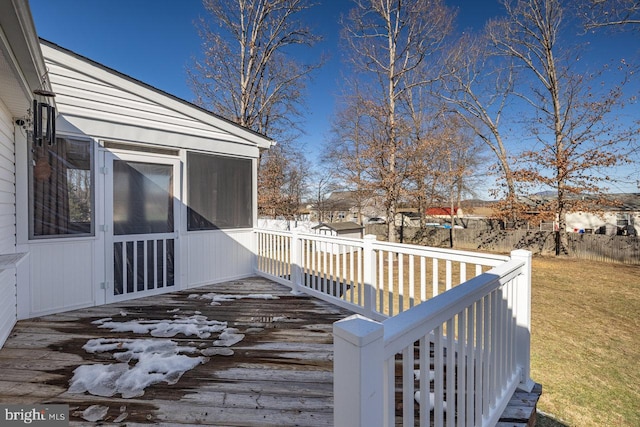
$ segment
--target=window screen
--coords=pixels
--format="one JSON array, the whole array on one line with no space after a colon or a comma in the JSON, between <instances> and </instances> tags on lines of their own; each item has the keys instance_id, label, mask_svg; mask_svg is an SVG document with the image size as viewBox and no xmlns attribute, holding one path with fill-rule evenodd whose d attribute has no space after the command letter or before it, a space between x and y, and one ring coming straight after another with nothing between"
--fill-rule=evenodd
<instances>
[{"instance_id":1,"label":"window screen","mask_svg":"<svg viewBox=\"0 0 640 427\"><path fill-rule=\"evenodd\" d=\"M54 236L58 237L84 235L92 235L94 231L93 224L94 211L93 178L93 143L89 140L62 137L58 137L55 144L32 145L30 155L31 164L29 176L30 182L30 238L37 238Z\"/></svg>"},{"instance_id":2,"label":"window screen","mask_svg":"<svg viewBox=\"0 0 640 427\"><path fill-rule=\"evenodd\" d=\"M188 231L234 228L252 228L252 162L248 159L239 159L189 152L187 156Z\"/></svg>"}]
</instances>

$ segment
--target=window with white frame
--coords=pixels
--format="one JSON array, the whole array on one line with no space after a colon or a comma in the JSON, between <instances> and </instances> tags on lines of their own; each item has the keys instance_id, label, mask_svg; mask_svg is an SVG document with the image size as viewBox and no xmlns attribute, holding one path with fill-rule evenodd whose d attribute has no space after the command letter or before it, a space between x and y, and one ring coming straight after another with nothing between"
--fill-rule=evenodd
<instances>
[{"instance_id":1,"label":"window with white frame","mask_svg":"<svg viewBox=\"0 0 640 427\"><path fill-rule=\"evenodd\" d=\"M188 196L187 211L187 227L188 231L239 228L249 228L253 226L253 212L252 191L253 173L252 160L228 157L192 152L187 152L187 192Z\"/></svg>"},{"instance_id":2,"label":"window with white frame","mask_svg":"<svg viewBox=\"0 0 640 427\"><path fill-rule=\"evenodd\" d=\"M32 144L29 156L29 237L34 239L52 237L73 237L94 234L94 198L93 141L86 139L63 136L58 136L53 144Z\"/></svg>"}]
</instances>

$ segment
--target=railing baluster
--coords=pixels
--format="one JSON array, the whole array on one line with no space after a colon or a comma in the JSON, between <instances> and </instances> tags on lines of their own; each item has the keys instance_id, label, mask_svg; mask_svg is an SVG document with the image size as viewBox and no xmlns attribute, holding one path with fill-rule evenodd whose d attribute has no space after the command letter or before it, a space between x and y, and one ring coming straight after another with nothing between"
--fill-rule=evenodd
<instances>
[{"instance_id":1,"label":"railing baluster","mask_svg":"<svg viewBox=\"0 0 640 427\"><path fill-rule=\"evenodd\" d=\"M384 411L387 422L386 427L395 426L395 389L396 391L395 382L395 357L390 357L385 364L385 383L386 395Z\"/></svg>"},{"instance_id":2,"label":"railing baluster","mask_svg":"<svg viewBox=\"0 0 640 427\"><path fill-rule=\"evenodd\" d=\"M397 279L398 287L398 313L404 312L404 294L405 290L404 277L404 261L403 254L397 254L398 272L398 281Z\"/></svg>"},{"instance_id":3,"label":"railing baluster","mask_svg":"<svg viewBox=\"0 0 640 427\"><path fill-rule=\"evenodd\" d=\"M420 395L419 396L419 405L420 427L425 427L430 426L430 411L425 410L429 408L430 382L430 363L431 359L430 354L430 342L427 338L427 336L420 337L419 352L419 365L420 369L419 384Z\"/></svg>"},{"instance_id":4,"label":"railing baluster","mask_svg":"<svg viewBox=\"0 0 640 427\"><path fill-rule=\"evenodd\" d=\"M163 243L163 286L166 287L169 285L167 281L168 264L167 261L168 257L167 256L167 239L162 239Z\"/></svg>"},{"instance_id":5,"label":"railing baluster","mask_svg":"<svg viewBox=\"0 0 640 427\"><path fill-rule=\"evenodd\" d=\"M330 247L330 243L326 243L325 250L322 255L322 286L321 288L323 293L328 293L327 278L327 269L328 259Z\"/></svg>"},{"instance_id":6,"label":"railing baluster","mask_svg":"<svg viewBox=\"0 0 640 427\"><path fill-rule=\"evenodd\" d=\"M465 262L461 262L460 265L460 278L458 283L463 283L467 281L466 263Z\"/></svg>"},{"instance_id":7,"label":"railing baluster","mask_svg":"<svg viewBox=\"0 0 640 427\"><path fill-rule=\"evenodd\" d=\"M365 283L364 276L365 275L364 270L364 249L362 249L357 251L357 256L358 256L357 260L358 282L359 286L358 287L358 304L363 307L366 303L363 301L364 295L364 287ZM375 254L371 254L372 258L376 255Z\"/></svg>"},{"instance_id":8,"label":"railing baluster","mask_svg":"<svg viewBox=\"0 0 640 427\"><path fill-rule=\"evenodd\" d=\"M474 416L474 412L475 395L476 391L475 386L475 369L478 369L476 361L477 349L475 334L475 326L474 322L475 316L475 310L476 304L472 304L468 309L467 318L467 360L466 383L466 390L467 394L466 401L466 427L471 427L475 425Z\"/></svg>"},{"instance_id":9,"label":"railing baluster","mask_svg":"<svg viewBox=\"0 0 640 427\"><path fill-rule=\"evenodd\" d=\"M432 297L438 296L439 292L439 283L438 260L437 258L433 258L432 263L433 267L432 276Z\"/></svg>"},{"instance_id":10,"label":"railing baluster","mask_svg":"<svg viewBox=\"0 0 640 427\"><path fill-rule=\"evenodd\" d=\"M403 416L403 426L408 427L414 427L414 372L415 366L413 345L404 348L402 355L402 380L403 388L402 386Z\"/></svg>"},{"instance_id":11,"label":"railing baluster","mask_svg":"<svg viewBox=\"0 0 640 427\"><path fill-rule=\"evenodd\" d=\"M492 354L493 350L490 340L491 336L490 332L491 328L491 314L490 310L491 294L484 297L483 316L484 314L483 323L483 338L484 356L483 375L481 383L482 385L482 393L483 397L482 406L482 413L488 413L490 406L490 376L493 359Z\"/></svg>"},{"instance_id":12,"label":"railing baluster","mask_svg":"<svg viewBox=\"0 0 640 427\"><path fill-rule=\"evenodd\" d=\"M457 423L459 427L464 427L466 418L466 402L465 400L468 394L468 391L466 382L467 350L469 343L467 337L467 313L465 308L458 314L457 323L458 321L457 346L457 390L456 403Z\"/></svg>"},{"instance_id":13,"label":"railing baluster","mask_svg":"<svg viewBox=\"0 0 640 427\"><path fill-rule=\"evenodd\" d=\"M121 251L122 255L122 274L123 294L129 293L128 288L128 269L127 242L123 240L122 245Z\"/></svg>"},{"instance_id":14,"label":"railing baluster","mask_svg":"<svg viewBox=\"0 0 640 427\"><path fill-rule=\"evenodd\" d=\"M148 268L148 249L147 240L143 241L143 275L144 289L147 290L152 289L149 287Z\"/></svg>"},{"instance_id":15,"label":"railing baluster","mask_svg":"<svg viewBox=\"0 0 640 427\"><path fill-rule=\"evenodd\" d=\"M391 251L387 251L387 262L388 276L387 280L388 294L388 299L389 315L391 318L394 314L394 291L393 268L393 255Z\"/></svg>"},{"instance_id":16,"label":"railing baluster","mask_svg":"<svg viewBox=\"0 0 640 427\"><path fill-rule=\"evenodd\" d=\"M379 312L384 314L385 310L386 298L385 292L384 267L384 262L383 251L379 249L378 254L378 273L377 277L379 289L380 290L379 295Z\"/></svg>"},{"instance_id":17,"label":"railing baluster","mask_svg":"<svg viewBox=\"0 0 640 427\"><path fill-rule=\"evenodd\" d=\"M413 307L415 304L415 274L414 267L415 269L414 260L414 255L409 255L409 308Z\"/></svg>"},{"instance_id":18,"label":"railing baluster","mask_svg":"<svg viewBox=\"0 0 640 427\"><path fill-rule=\"evenodd\" d=\"M331 249L328 254L329 258L329 278L328 288L326 292L333 296L336 296L335 284L336 276L334 267L334 259L336 256L335 250L339 246L332 242L330 248Z\"/></svg>"},{"instance_id":19,"label":"railing baluster","mask_svg":"<svg viewBox=\"0 0 640 427\"><path fill-rule=\"evenodd\" d=\"M446 323L446 387L445 385L447 406L446 421L446 425L449 427L455 427L455 371L456 367L455 352L455 342L454 319L452 316Z\"/></svg>"},{"instance_id":20,"label":"railing baluster","mask_svg":"<svg viewBox=\"0 0 640 427\"><path fill-rule=\"evenodd\" d=\"M452 263L450 260L446 260L445 264L446 268L446 290L450 290L452 286Z\"/></svg>"},{"instance_id":21,"label":"railing baluster","mask_svg":"<svg viewBox=\"0 0 640 427\"><path fill-rule=\"evenodd\" d=\"M476 353L475 388L475 417L476 425L481 423L483 410L484 395L483 382L485 367L485 357L486 353L484 343L484 327L483 323L484 317L484 299L475 302L476 323L475 327L476 331Z\"/></svg>"},{"instance_id":22,"label":"railing baluster","mask_svg":"<svg viewBox=\"0 0 640 427\"><path fill-rule=\"evenodd\" d=\"M434 385L434 424L441 427L444 423L443 403L444 401L444 365L443 342L443 326L441 325L434 329L434 368L435 372Z\"/></svg>"},{"instance_id":23,"label":"railing baluster","mask_svg":"<svg viewBox=\"0 0 640 427\"><path fill-rule=\"evenodd\" d=\"M349 288L350 296L350 302L354 303L354 289L355 285L354 280L355 276L354 267L354 259L356 256L360 257L360 250L352 245L349 260L349 278L350 290ZM362 286L359 280L358 285L359 293ZM357 302L360 303L360 301Z\"/></svg>"},{"instance_id":24,"label":"railing baluster","mask_svg":"<svg viewBox=\"0 0 640 427\"><path fill-rule=\"evenodd\" d=\"M420 302L423 302L427 300L426 291L426 258L424 257L420 257L420 272L421 270L420 277Z\"/></svg>"}]
</instances>

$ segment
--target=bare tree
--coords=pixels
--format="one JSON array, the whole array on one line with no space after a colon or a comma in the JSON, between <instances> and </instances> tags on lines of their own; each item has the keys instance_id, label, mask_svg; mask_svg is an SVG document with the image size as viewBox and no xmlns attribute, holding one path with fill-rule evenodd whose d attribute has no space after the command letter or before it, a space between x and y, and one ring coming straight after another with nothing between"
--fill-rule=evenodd
<instances>
[{"instance_id":1,"label":"bare tree","mask_svg":"<svg viewBox=\"0 0 640 427\"><path fill-rule=\"evenodd\" d=\"M505 135L503 131L503 117L513 93L514 77L514 70L512 62L499 57L492 51L490 41L485 34L477 35L465 33L449 50L444 62L446 71L437 92L440 97L449 104L449 109L456 113L469 129L473 131L495 156L500 180L497 182L503 186L504 192L494 189L499 196L504 195L504 201L501 205L501 210L505 212L510 221L515 221L518 215L516 185L512 169L511 154L507 149Z\"/></svg>"},{"instance_id":2,"label":"bare tree","mask_svg":"<svg viewBox=\"0 0 640 427\"><path fill-rule=\"evenodd\" d=\"M488 31L494 44L503 54L516 60L525 70L527 79L519 87L519 93L534 112L530 117L530 129L538 145L522 153L521 159L530 163L516 173L519 180L536 188L552 188L557 197L541 208L556 217L559 223L556 248L557 255L566 250L565 214L577 208L588 209L587 200L597 202L597 198L583 199L584 194L601 194L604 189L604 180L593 172L620 164L625 153L620 150L622 141L627 144L635 131L617 121L625 76L620 84L607 90L599 90L604 81L602 74L576 70L573 66L580 57L576 46L561 46L559 42L565 23L561 0L504 0L507 19L494 21Z\"/></svg>"},{"instance_id":3,"label":"bare tree","mask_svg":"<svg viewBox=\"0 0 640 427\"><path fill-rule=\"evenodd\" d=\"M286 155L280 146L275 146L263 155L260 173L258 177L258 209L261 216L274 218L297 219L304 195L307 193L308 177L306 171L306 162L301 155L297 156Z\"/></svg>"},{"instance_id":4,"label":"bare tree","mask_svg":"<svg viewBox=\"0 0 640 427\"><path fill-rule=\"evenodd\" d=\"M328 194L335 190L337 187L332 169L324 168L321 172L317 173L312 181L311 201L314 209L317 213L317 220L324 223L327 219L327 214L333 210L328 201Z\"/></svg>"},{"instance_id":5,"label":"bare tree","mask_svg":"<svg viewBox=\"0 0 640 427\"><path fill-rule=\"evenodd\" d=\"M360 93L356 81L350 95L344 95L342 106L334 117L331 131L333 136L324 149L325 164L337 180L341 182L343 187L350 191L353 199L357 205L359 222L363 223L362 210L365 204L371 197L371 193L376 191L377 187L369 173L372 168L371 143L375 138L371 134L371 126L369 104Z\"/></svg>"},{"instance_id":6,"label":"bare tree","mask_svg":"<svg viewBox=\"0 0 640 427\"><path fill-rule=\"evenodd\" d=\"M586 0L580 7L581 14L584 20L585 29L590 30L600 28L625 28L634 29L640 32L640 2L637 0Z\"/></svg>"},{"instance_id":7,"label":"bare tree","mask_svg":"<svg viewBox=\"0 0 640 427\"><path fill-rule=\"evenodd\" d=\"M311 46L319 40L299 19L301 12L313 6L308 1L300 0L202 0L210 18L200 20L198 26L200 36L203 41L203 59L195 61L189 73L190 83L196 95L197 103L241 125L268 136L280 138L290 129L296 127L303 103L303 93L309 74L321 64L304 64L286 54L285 50L297 46Z\"/></svg>"},{"instance_id":8,"label":"bare tree","mask_svg":"<svg viewBox=\"0 0 640 427\"><path fill-rule=\"evenodd\" d=\"M443 161L441 175L441 192L448 197L450 218L450 244L453 248L455 244L455 230L457 213L460 207L463 194L473 194L471 187L471 178L484 160L482 156L482 146L475 142L475 133L456 115L444 121L440 136L442 147L439 151Z\"/></svg>"},{"instance_id":9,"label":"bare tree","mask_svg":"<svg viewBox=\"0 0 640 427\"><path fill-rule=\"evenodd\" d=\"M268 205L262 205L261 212L272 211L290 198L301 182L280 182L281 179L297 178L291 172L291 165L296 163L297 150L290 145L300 131L299 122L304 106L304 91L311 73L321 65L322 61L306 64L290 55L297 47L312 47L320 38L312 33L303 23L300 15L315 4L304 0L202 0L209 17L200 20L197 26L203 42L202 60L195 60L188 73L190 85L196 96L196 103L236 123L277 140L279 145L278 153L267 154L261 158L259 173L269 175L259 178L259 192L263 193L259 199L259 204L269 200ZM290 190L288 194L275 194L286 189ZM276 161L285 162L276 166Z\"/></svg>"},{"instance_id":10,"label":"bare tree","mask_svg":"<svg viewBox=\"0 0 640 427\"><path fill-rule=\"evenodd\" d=\"M418 79L412 74L425 71L423 66L428 57L440 48L445 36L450 32L453 15L444 5L442 0L354 0L355 5L344 25L344 33L354 74L360 76L363 87L367 85L367 97L357 97L368 106L370 128L368 146L368 155L375 170L370 170L371 183L376 183L376 190L384 194L384 201L387 217L389 241L396 241L395 217L405 178L407 161L404 151L406 143L406 115L400 109L400 99L414 87L427 84L433 80L429 74L422 74L423 78Z\"/></svg>"}]
</instances>

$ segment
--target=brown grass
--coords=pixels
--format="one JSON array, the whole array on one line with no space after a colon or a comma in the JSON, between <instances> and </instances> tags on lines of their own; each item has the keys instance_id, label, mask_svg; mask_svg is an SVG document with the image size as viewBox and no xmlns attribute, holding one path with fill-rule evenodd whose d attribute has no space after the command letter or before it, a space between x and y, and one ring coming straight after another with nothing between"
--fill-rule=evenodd
<instances>
[{"instance_id":1,"label":"brown grass","mask_svg":"<svg viewBox=\"0 0 640 427\"><path fill-rule=\"evenodd\" d=\"M570 426L640 426L640 266L590 262L572 259L534 258L532 289L532 378L543 385L543 393L538 408Z\"/></svg>"}]
</instances>

